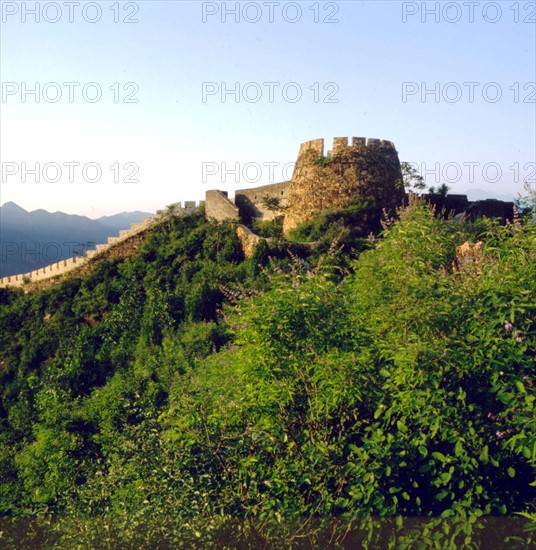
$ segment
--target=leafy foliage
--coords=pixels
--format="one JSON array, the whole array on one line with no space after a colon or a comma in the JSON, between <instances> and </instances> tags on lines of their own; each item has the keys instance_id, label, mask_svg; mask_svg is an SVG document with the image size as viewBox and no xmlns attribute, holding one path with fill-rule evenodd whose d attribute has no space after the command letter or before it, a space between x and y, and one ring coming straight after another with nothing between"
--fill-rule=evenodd
<instances>
[{"instance_id":1,"label":"leafy foliage","mask_svg":"<svg viewBox=\"0 0 536 550\"><path fill-rule=\"evenodd\" d=\"M331 246L316 259L288 252L283 241L260 245L250 261L244 258L232 225L207 224L200 216L172 217L153 231L139 255L121 262L103 264L84 280L74 280L50 290L30 294L0 289L1 354L0 449L0 509L5 516L36 518L52 545L107 547L209 546L214 540L292 546L306 538L311 544L324 546L353 537L357 546L373 548L399 542L446 548L479 545L485 517L525 513L528 522L536 500L536 417L534 413L536 352L536 225L463 224L435 217L432 209L418 202L410 205L356 256L341 263L340 248ZM327 213L294 235L316 238L342 217L353 245L379 220L372 205L356 203L337 213ZM483 242L481 254L462 266L454 262L457 246L477 238ZM501 544L508 535L529 541L531 536L501 531ZM417 527L402 517L430 518Z\"/></svg>"},{"instance_id":2,"label":"leafy foliage","mask_svg":"<svg viewBox=\"0 0 536 550\"><path fill-rule=\"evenodd\" d=\"M295 228L289 236L290 240L300 242L317 242L317 250L324 253L328 251L334 241L344 248L347 254L353 251L360 251L368 247L368 237L372 234L377 234L382 228L382 221L384 214L381 207L370 200L365 200L358 197L350 200L342 207L337 209L326 210L311 220Z\"/></svg>"}]
</instances>

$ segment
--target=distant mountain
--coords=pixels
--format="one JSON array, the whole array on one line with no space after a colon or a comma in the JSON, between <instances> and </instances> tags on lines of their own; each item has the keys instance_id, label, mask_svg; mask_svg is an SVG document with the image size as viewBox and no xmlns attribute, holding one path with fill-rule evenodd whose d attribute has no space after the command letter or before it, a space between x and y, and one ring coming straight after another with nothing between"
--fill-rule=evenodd
<instances>
[{"instance_id":1,"label":"distant mountain","mask_svg":"<svg viewBox=\"0 0 536 550\"><path fill-rule=\"evenodd\" d=\"M156 214L146 212L138 211L133 212L124 212L110 216L103 216L95 220L109 227L114 227L117 229L125 229L130 227L133 223L137 223L141 222L144 218L148 217L152 217Z\"/></svg>"},{"instance_id":2,"label":"distant mountain","mask_svg":"<svg viewBox=\"0 0 536 550\"><path fill-rule=\"evenodd\" d=\"M497 199L503 201L510 202L517 198L517 194L498 194L494 192L481 189L470 189L463 192L464 195L465 193L470 201L476 201L490 199Z\"/></svg>"},{"instance_id":3,"label":"distant mountain","mask_svg":"<svg viewBox=\"0 0 536 550\"><path fill-rule=\"evenodd\" d=\"M112 216L106 216L93 220L85 216L72 215L61 212L51 212L41 209L29 212L13 202L6 202L0 209L0 277L28 272L72 256L75 251L79 253L84 250L94 248L95 244L106 242L108 237L117 235L119 230L129 228L131 224L141 221L147 214L140 212L125 212Z\"/></svg>"}]
</instances>

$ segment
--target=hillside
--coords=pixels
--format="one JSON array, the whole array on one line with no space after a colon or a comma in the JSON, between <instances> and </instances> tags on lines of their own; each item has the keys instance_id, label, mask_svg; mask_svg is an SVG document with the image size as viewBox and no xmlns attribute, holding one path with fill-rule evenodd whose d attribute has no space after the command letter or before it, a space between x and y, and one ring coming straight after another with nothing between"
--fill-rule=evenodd
<instances>
[{"instance_id":1,"label":"hillside","mask_svg":"<svg viewBox=\"0 0 536 550\"><path fill-rule=\"evenodd\" d=\"M29 212L13 202L6 202L0 209L0 246L2 251L0 265L0 278L12 275L30 272L58 261L72 257L77 252L94 249L96 244L105 243L108 237L116 235L120 229L128 229L132 223L141 222L144 217L153 215L140 212L123 213L112 216L106 216L93 220L87 217L56 212L52 213L42 209Z\"/></svg>"},{"instance_id":2,"label":"hillside","mask_svg":"<svg viewBox=\"0 0 536 550\"><path fill-rule=\"evenodd\" d=\"M296 229L294 236L316 240L307 247L279 238L259 242L251 259L246 259L233 222L207 223L202 213L170 218L151 229L135 256L101 262L91 273L48 289L25 294L19 289L0 289L0 473L0 510L5 541L33 548L38 540L52 546L110 548L212 547L230 542L248 547L287 547L340 545L382 547L394 542L452 548L492 541L498 548L513 534L529 544L532 538L518 512L534 512L536 463L535 376L536 338L536 225L527 222L501 226L488 221L460 223L435 217L431 208L416 200L377 233L378 213L371 205L355 204L323 215ZM506 523L484 523L494 516L505 517Z\"/></svg>"}]
</instances>

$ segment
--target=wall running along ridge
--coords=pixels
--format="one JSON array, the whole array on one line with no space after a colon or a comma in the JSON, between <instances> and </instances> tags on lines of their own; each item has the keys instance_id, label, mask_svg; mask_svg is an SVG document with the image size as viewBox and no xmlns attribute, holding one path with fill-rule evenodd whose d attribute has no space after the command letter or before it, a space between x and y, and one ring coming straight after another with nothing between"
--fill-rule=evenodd
<instances>
[{"instance_id":1,"label":"wall running along ridge","mask_svg":"<svg viewBox=\"0 0 536 550\"><path fill-rule=\"evenodd\" d=\"M146 217L142 222L133 224L128 230L119 230L119 236L115 237L109 237L106 244L97 244L95 250L88 250L83 256L79 256L66 259L27 273L9 276L0 279L0 288L9 286L14 287L20 287L27 283L34 283L61 276L74 271L78 270L90 263L110 255L115 247L119 247L134 236L139 235L143 233L157 224L161 223L166 217L165 211L158 211L156 217ZM183 208L180 203L173 205L173 215L178 216L190 214L197 211L204 203L200 201L199 206L194 201L186 201Z\"/></svg>"},{"instance_id":2,"label":"wall running along ridge","mask_svg":"<svg viewBox=\"0 0 536 550\"><path fill-rule=\"evenodd\" d=\"M332 149L324 153L324 139L315 139L301 144L295 168L291 181L235 191L234 203L225 191L211 190L206 192L206 201L200 201L199 206L204 205L207 219L222 221L229 219L248 223L254 220L271 220L284 215L283 229L286 235L295 227L327 209L340 207L353 198L371 199L388 211L393 211L404 202L405 194L399 158L395 146L391 141L370 138L352 137L350 145L348 137L334 137ZM0 287L11 286L22 286L26 279L33 283L57 277L75 270L80 270L88 262L109 257L115 246L119 254L120 245L134 236L142 233L169 215L187 215L199 209L195 202L185 202L182 208L179 202L167 211L157 211L157 218L147 218L140 224L135 224L128 230L121 230L119 237L109 237L107 244L97 245L96 250L87 252L85 256L64 260L29 273L6 277L0 280ZM449 210L463 211L472 217L480 215L499 216L505 219L513 219L513 203L491 200L470 203L464 195L453 195L441 200ZM251 256L259 238L246 227L239 225L237 231L247 257ZM121 257L135 252L134 247L123 247ZM439 200L437 196L428 195L433 204ZM266 206L265 199L274 199L270 208Z\"/></svg>"}]
</instances>

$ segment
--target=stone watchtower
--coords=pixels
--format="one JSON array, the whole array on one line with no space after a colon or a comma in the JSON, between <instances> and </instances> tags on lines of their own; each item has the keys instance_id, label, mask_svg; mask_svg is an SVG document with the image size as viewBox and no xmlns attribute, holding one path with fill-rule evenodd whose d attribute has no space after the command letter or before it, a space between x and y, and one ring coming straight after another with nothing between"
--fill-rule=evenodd
<instances>
[{"instance_id":1,"label":"stone watchtower","mask_svg":"<svg viewBox=\"0 0 536 550\"><path fill-rule=\"evenodd\" d=\"M306 221L322 210L340 207L353 197L371 198L388 211L402 204L405 197L400 162L394 144L390 141L354 137L350 146L347 138L334 138L332 150L324 157L324 139L318 139L306 142L301 146L288 193L288 208L285 213L284 232L286 234L299 224Z\"/></svg>"}]
</instances>

